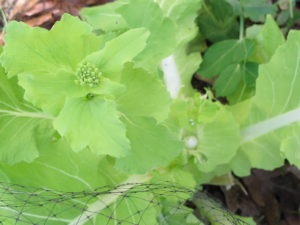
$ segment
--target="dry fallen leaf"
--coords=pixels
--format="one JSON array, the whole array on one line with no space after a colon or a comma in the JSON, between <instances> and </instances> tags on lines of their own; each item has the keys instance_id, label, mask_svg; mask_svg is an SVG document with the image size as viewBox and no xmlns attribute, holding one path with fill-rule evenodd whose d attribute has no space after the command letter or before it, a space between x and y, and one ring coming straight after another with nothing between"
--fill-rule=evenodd
<instances>
[{"instance_id":1,"label":"dry fallen leaf","mask_svg":"<svg viewBox=\"0 0 300 225\"><path fill-rule=\"evenodd\" d=\"M0 8L2 8L6 16L7 20L13 20L22 21L26 23L31 26L38 26L50 29L55 22L55 21L59 20L62 14L67 13L74 15L78 15L80 9L84 7L96 5L100 5L111 1L113 0L0 0ZM0 35L0 45L4 44L2 39L3 35L3 31ZM0 29L1 27L1 18L0 20Z\"/></svg>"}]
</instances>

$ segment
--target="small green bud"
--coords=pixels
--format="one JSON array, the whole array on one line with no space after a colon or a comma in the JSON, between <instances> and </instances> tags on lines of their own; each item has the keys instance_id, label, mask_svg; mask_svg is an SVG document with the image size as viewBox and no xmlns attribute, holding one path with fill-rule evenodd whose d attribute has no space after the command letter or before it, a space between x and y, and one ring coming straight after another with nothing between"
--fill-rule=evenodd
<instances>
[{"instance_id":1,"label":"small green bud","mask_svg":"<svg viewBox=\"0 0 300 225\"><path fill-rule=\"evenodd\" d=\"M101 72L99 72L98 68L97 68L93 65L92 64L87 62L83 62L79 67L77 70L77 74L78 80L75 82L78 83L82 86L95 87L95 86L99 85Z\"/></svg>"}]
</instances>

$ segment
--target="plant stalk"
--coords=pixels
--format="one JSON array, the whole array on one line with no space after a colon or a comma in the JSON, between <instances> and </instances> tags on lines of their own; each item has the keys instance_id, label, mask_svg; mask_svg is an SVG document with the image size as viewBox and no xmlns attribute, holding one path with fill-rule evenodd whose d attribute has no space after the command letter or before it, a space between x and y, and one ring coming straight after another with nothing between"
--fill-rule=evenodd
<instances>
[{"instance_id":1,"label":"plant stalk","mask_svg":"<svg viewBox=\"0 0 300 225\"><path fill-rule=\"evenodd\" d=\"M94 203L88 206L87 210L77 217L73 219L72 220L69 224L70 225L83 225L88 221L94 218L103 210L108 206L114 203L117 199L123 195L125 186L127 191L128 190L142 183L144 183L150 180L151 176L148 174L144 175L134 175L130 177L117 188L111 191L115 193L116 194L108 194L104 196L100 199Z\"/></svg>"},{"instance_id":2,"label":"plant stalk","mask_svg":"<svg viewBox=\"0 0 300 225\"><path fill-rule=\"evenodd\" d=\"M244 22L244 17L242 14L240 17L240 27L239 36L239 40L243 40L244 38L244 24L245 20Z\"/></svg>"}]
</instances>

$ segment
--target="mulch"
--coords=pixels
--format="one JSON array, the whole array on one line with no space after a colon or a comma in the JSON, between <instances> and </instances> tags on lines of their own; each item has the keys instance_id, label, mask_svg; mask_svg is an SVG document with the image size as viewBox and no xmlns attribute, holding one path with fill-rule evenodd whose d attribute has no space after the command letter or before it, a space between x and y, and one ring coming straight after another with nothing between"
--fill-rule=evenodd
<instances>
[{"instance_id":1,"label":"mulch","mask_svg":"<svg viewBox=\"0 0 300 225\"><path fill-rule=\"evenodd\" d=\"M204 190L223 202L225 206L231 211L242 216L253 217L259 225L300 225L300 170L293 166L287 165L272 171L268 171L253 169L250 176L242 178L237 178L239 182L239 185L234 185L229 189L224 187L209 185L205 185Z\"/></svg>"}]
</instances>

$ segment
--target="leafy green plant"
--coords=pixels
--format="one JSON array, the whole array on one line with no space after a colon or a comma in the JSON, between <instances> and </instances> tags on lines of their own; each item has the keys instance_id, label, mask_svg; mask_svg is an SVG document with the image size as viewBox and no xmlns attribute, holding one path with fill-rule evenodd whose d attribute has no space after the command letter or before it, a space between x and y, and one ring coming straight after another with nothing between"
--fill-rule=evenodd
<instances>
[{"instance_id":1,"label":"leafy green plant","mask_svg":"<svg viewBox=\"0 0 300 225\"><path fill-rule=\"evenodd\" d=\"M18 76L18 83L24 90L25 99L32 104L31 108L35 107L36 113L29 114L30 112L15 107L8 98L3 95L3 116L9 116L15 121L21 117L24 124L31 122L36 127L46 120L53 125L54 130L69 142L72 149L76 152L87 148L99 155L104 154L120 158L118 166L126 170L130 170L122 160L126 161L138 154L140 143L135 138L136 134L149 143L148 156L141 154L139 159L142 167L131 168L132 172L143 173L155 166L160 166L160 159L171 159L179 153L181 143L164 126L156 123L166 117L170 100L168 94L155 73L149 73L142 69L136 69L133 64L123 64L130 61L145 47L149 32L142 28L138 29L132 29L108 41L104 36L97 36L92 33L89 25L66 14L50 31L29 27L21 23L13 22L8 25L2 62L8 72L7 77L13 77ZM23 160L19 155L26 150L27 161L33 161L39 153L34 147L22 149L10 147L2 159L9 163L15 163ZM159 132L164 141L164 151L159 155L152 150L162 147L157 141L148 134ZM62 30L69 30L70 38L62 34ZM148 96L147 105L142 107L143 103L146 99L141 96ZM27 138L21 142L32 143L31 139ZM147 157L152 156L158 159L149 161ZM16 48L24 50L16 55ZM144 81L144 88L139 84ZM129 151L136 152L133 156ZM145 156L145 162L140 161ZM162 165L168 161L161 161ZM129 40L134 42L128 45ZM7 124L11 120L6 120ZM5 149L5 144L1 146Z\"/></svg>"},{"instance_id":2,"label":"leafy green plant","mask_svg":"<svg viewBox=\"0 0 300 225\"><path fill-rule=\"evenodd\" d=\"M94 189L100 186L130 183L133 187L139 183L154 183L160 180L166 180L182 185L194 187L201 184L215 181L216 177L223 176L232 177L230 173L240 176L247 176L252 168L273 169L283 165L285 159L299 167L299 109L298 92L300 81L300 35L299 31L290 31L287 41L272 16L267 14L276 12L276 7L264 1L250 1L152 0L121 0L102 6L87 8L81 11L81 19L66 14L51 30L30 27L21 22L11 22L6 26L5 45L0 59L3 67L0 71L0 177L2 181L68 192ZM174 199L163 199L159 210L149 210L145 216L151 224L173 224L178 221L182 224L198 224L192 210L179 216L169 210ZM130 213L133 207L146 205L137 199L117 207L119 194L94 201L89 207L99 206L96 211L109 210L101 207L101 202L115 206L117 215L123 216ZM191 79L196 72L211 81L217 96L225 96L229 102L228 106L216 101L212 90L202 95L191 87ZM103 224L95 214L81 223ZM65 219L74 224L80 215L70 212ZM262 25L245 26L244 20L263 21ZM150 193L141 193L141 197L160 199ZM214 215L204 209L201 213L211 220ZM131 223L136 223L137 217L133 216L129 219ZM204 39L213 42L208 49ZM200 49L206 49L202 60ZM232 179L222 183L233 185ZM164 220L162 215L168 215L169 220Z\"/></svg>"}]
</instances>

